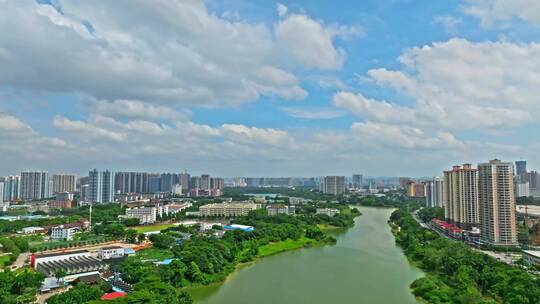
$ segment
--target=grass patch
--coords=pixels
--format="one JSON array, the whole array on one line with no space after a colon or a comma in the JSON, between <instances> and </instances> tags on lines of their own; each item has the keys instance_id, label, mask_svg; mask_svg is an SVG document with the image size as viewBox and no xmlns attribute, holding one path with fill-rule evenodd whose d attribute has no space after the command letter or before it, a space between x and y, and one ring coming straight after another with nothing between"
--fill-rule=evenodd
<instances>
[{"instance_id":1,"label":"grass patch","mask_svg":"<svg viewBox=\"0 0 540 304\"><path fill-rule=\"evenodd\" d=\"M268 256L286 251L307 247L314 245L318 242L314 240L304 237L297 240L288 239L284 241L269 244L259 247L258 254L259 257L263 257Z\"/></svg>"},{"instance_id":2,"label":"grass patch","mask_svg":"<svg viewBox=\"0 0 540 304\"><path fill-rule=\"evenodd\" d=\"M6 265L10 263L11 259L11 255L2 255L4 256L0 256L0 268L2 268L6 266Z\"/></svg>"},{"instance_id":3,"label":"grass patch","mask_svg":"<svg viewBox=\"0 0 540 304\"><path fill-rule=\"evenodd\" d=\"M160 231L174 226L174 224L159 224L155 225L145 226L132 227L128 227L128 228L136 230L139 233L143 233L155 231Z\"/></svg>"},{"instance_id":4,"label":"grass patch","mask_svg":"<svg viewBox=\"0 0 540 304\"><path fill-rule=\"evenodd\" d=\"M171 250L167 249L149 248L147 249L143 249L138 251L137 254L138 257L145 260L150 259L155 259L161 261L169 258L173 258L175 256L174 255Z\"/></svg>"},{"instance_id":5,"label":"grass patch","mask_svg":"<svg viewBox=\"0 0 540 304\"><path fill-rule=\"evenodd\" d=\"M321 231L325 232L329 232L342 230L347 229L343 227L339 227L327 224L318 224L317 227L322 230Z\"/></svg>"}]
</instances>

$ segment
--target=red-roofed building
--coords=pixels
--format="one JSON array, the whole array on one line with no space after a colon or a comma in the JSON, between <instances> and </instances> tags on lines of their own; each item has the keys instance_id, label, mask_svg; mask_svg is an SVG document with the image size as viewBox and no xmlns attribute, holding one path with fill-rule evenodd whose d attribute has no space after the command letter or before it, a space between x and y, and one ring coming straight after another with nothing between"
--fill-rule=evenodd
<instances>
[{"instance_id":1,"label":"red-roofed building","mask_svg":"<svg viewBox=\"0 0 540 304\"><path fill-rule=\"evenodd\" d=\"M111 300L119 298L127 296L126 295L126 293L122 292L112 292L104 295L99 299L104 300Z\"/></svg>"}]
</instances>

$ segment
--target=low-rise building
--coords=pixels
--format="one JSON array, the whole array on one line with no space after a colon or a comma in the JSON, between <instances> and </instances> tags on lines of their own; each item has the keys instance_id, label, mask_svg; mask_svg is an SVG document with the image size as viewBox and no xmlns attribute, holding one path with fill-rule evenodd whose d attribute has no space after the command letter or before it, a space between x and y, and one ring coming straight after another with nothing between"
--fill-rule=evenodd
<instances>
[{"instance_id":1,"label":"low-rise building","mask_svg":"<svg viewBox=\"0 0 540 304\"><path fill-rule=\"evenodd\" d=\"M281 204L271 204L266 207L268 217L269 216L273 216L281 214L290 215L295 214L295 206L289 206Z\"/></svg>"},{"instance_id":2,"label":"low-rise building","mask_svg":"<svg viewBox=\"0 0 540 304\"><path fill-rule=\"evenodd\" d=\"M526 264L531 265L540 265L540 251L538 251L524 250L522 253L523 260Z\"/></svg>"},{"instance_id":3,"label":"low-rise building","mask_svg":"<svg viewBox=\"0 0 540 304\"><path fill-rule=\"evenodd\" d=\"M125 248L124 248L120 246L110 246L101 248L97 251L97 255L98 259L105 260L120 258L124 257L125 253Z\"/></svg>"},{"instance_id":4,"label":"low-rise building","mask_svg":"<svg viewBox=\"0 0 540 304\"><path fill-rule=\"evenodd\" d=\"M161 217L163 214L168 215L174 215L192 206L192 203L186 202L187 203L174 204L170 204L158 207L160 208L159 212Z\"/></svg>"},{"instance_id":5,"label":"low-rise building","mask_svg":"<svg viewBox=\"0 0 540 304\"><path fill-rule=\"evenodd\" d=\"M50 238L53 240L61 240L68 241L72 240L75 234L76 233L81 230L77 227L73 227L65 225L62 225L58 226L50 228L51 234Z\"/></svg>"},{"instance_id":6,"label":"low-rise building","mask_svg":"<svg viewBox=\"0 0 540 304\"><path fill-rule=\"evenodd\" d=\"M46 230L44 228L40 227L23 227L19 233L24 234L41 234L46 232Z\"/></svg>"},{"instance_id":7,"label":"low-rise building","mask_svg":"<svg viewBox=\"0 0 540 304\"><path fill-rule=\"evenodd\" d=\"M234 202L232 203L226 203L208 204L200 207L199 212L201 216L230 217L242 216L246 216L249 212L260 208L260 206L252 202Z\"/></svg>"},{"instance_id":8,"label":"low-rise building","mask_svg":"<svg viewBox=\"0 0 540 304\"><path fill-rule=\"evenodd\" d=\"M317 208L316 210L316 214L324 214L330 217L336 216L335 215L340 213L339 209L331 208Z\"/></svg>"},{"instance_id":9,"label":"low-rise building","mask_svg":"<svg viewBox=\"0 0 540 304\"><path fill-rule=\"evenodd\" d=\"M51 209L71 209L72 207L72 200L60 200L56 199L58 200L48 201L47 204L48 208Z\"/></svg>"},{"instance_id":10,"label":"low-rise building","mask_svg":"<svg viewBox=\"0 0 540 304\"><path fill-rule=\"evenodd\" d=\"M69 281L74 280L81 276L95 273L99 271L107 269L108 265L92 256L88 250L78 250L77 251L46 254L37 255L33 254L30 259L32 267L38 271L50 277L54 276L59 270L64 270L68 275L65 279L65 281Z\"/></svg>"},{"instance_id":11,"label":"low-rise building","mask_svg":"<svg viewBox=\"0 0 540 304\"><path fill-rule=\"evenodd\" d=\"M142 224L150 224L155 222L157 218L157 208L155 207L139 207L137 208L132 208L126 209L126 217L136 218L139 219L139 223Z\"/></svg>"},{"instance_id":12,"label":"low-rise building","mask_svg":"<svg viewBox=\"0 0 540 304\"><path fill-rule=\"evenodd\" d=\"M313 201L311 199L307 199L299 197L289 197L289 203L292 205L299 205L306 204Z\"/></svg>"},{"instance_id":13,"label":"low-rise building","mask_svg":"<svg viewBox=\"0 0 540 304\"><path fill-rule=\"evenodd\" d=\"M60 192L55 194L57 202L58 201L68 201L66 200L72 201L74 198L74 194L70 192Z\"/></svg>"}]
</instances>

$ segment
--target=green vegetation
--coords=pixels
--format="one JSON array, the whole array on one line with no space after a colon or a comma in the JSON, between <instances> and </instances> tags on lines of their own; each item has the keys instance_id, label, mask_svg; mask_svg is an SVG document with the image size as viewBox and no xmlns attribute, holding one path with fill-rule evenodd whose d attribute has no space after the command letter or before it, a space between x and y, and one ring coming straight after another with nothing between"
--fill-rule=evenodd
<instances>
[{"instance_id":1,"label":"green vegetation","mask_svg":"<svg viewBox=\"0 0 540 304\"><path fill-rule=\"evenodd\" d=\"M429 303L501 303L524 304L540 303L540 282L538 278L528 274L525 270L502 263L486 255L472 250L464 244L444 238L429 230L423 228L416 222L408 211L401 209L395 211L390 218L395 227L400 227L399 232L395 228L396 241L403 249L408 258L413 261L426 272L427 276L414 281L411 286L415 295Z\"/></svg>"},{"instance_id":2,"label":"green vegetation","mask_svg":"<svg viewBox=\"0 0 540 304\"><path fill-rule=\"evenodd\" d=\"M258 257L263 257L272 255L287 251L292 250L313 246L314 244L313 240L302 236L299 240L288 239L284 241L266 244L258 248Z\"/></svg>"},{"instance_id":3,"label":"green vegetation","mask_svg":"<svg viewBox=\"0 0 540 304\"><path fill-rule=\"evenodd\" d=\"M190 239L186 240L179 245L176 240L183 227L172 227L163 231L160 235L149 236L156 247L142 251L135 256L129 258L120 266L123 279L132 284L137 284L145 280L148 276L159 277L160 281L180 289L192 286L205 285L222 281L233 271L239 263L248 262L257 258L289 250L336 241L322 232L316 225L334 223L344 227L353 223L353 217L359 214L357 210L336 217L337 221L327 216L322 216L306 213L295 217L284 215L270 217L264 214L264 210L258 210L245 217L237 218L235 222L241 224L255 226L255 231L247 232L237 230L226 232L222 238L194 234ZM151 258L160 260L171 257L170 252L176 259L169 265L156 265L149 263L144 263L143 260ZM196 232L189 229L183 232Z\"/></svg>"},{"instance_id":4,"label":"green vegetation","mask_svg":"<svg viewBox=\"0 0 540 304\"><path fill-rule=\"evenodd\" d=\"M92 236L83 240L61 241L53 241L33 243L29 246L30 251L35 252L50 250L66 248L72 248L89 245L94 245L119 239L121 237L108 236L104 235L102 236Z\"/></svg>"},{"instance_id":5,"label":"green vegetation","mask_svg":"<svg viewBox=\"0 0 540 304\"><path fill-rule=\"evenodd\" d=\"M139 233L143 233L148 232L165 230L166 229L175 226L172 224L157 224L159 225L155 225L143 226L133 227L133 229L137 231Z\"/></svg>"},{"instance_id":6,"label":"green vegetation","mask_svg":"<svg viewBox=\"0 0 540 304\"><path fill-rule=\"evenodd\" d=\"M149 249L144 249L137 252L137 257L144 260L156 260L161 261L169 258L173 258L174 256L173 252L171 250L156 248L147 248Z\"/></svg>"},{"instance_id":7,"label":"green vegetation","mask_svg":"<svg viewBox=\"0 0 540 304\"><path fill-rule=\"evenodd\" d=\"M14 262L20 254L22 252L28 251L29 247L27 239L23 237L11 237L7 238L3 237L5 238L0 238L0 243L2 246L2 251L5 253L9 253L9 255L2 256L0 267L4 267Z\"/></svg>"},{"instance_id":8,"label":"green vegetation","mask_svg":"<svg viewBox=\"0 0 540 304\"><path fill-rule=\"evenodd\" d=\"M418 211L418 217L424 222L428 222L435 218L442 220L445 220L444 212L444 208L440 207L435 207L431 208L423 208Z\"/></svg>"},{"instance_id":9,"label":"green vegetation","mask_svg":"<svg viewBox=\"0 0 540 304\"><path fill-rule=\"evenodd\" d=\"M343 203L354 205L360 205L370 207L386 207L403 208L411 211L419 208L424 205L419 202L407 199L402 193L398 192L394 192L392 193L388 193L383 197L378 197L373 195L365 196L366 197L351 196L348 198L344 199Z\"/></svg>"},{"instance_id":10,"label":"green vegetation","mask_svg":"<svg viewBox=\"0 0 540 304\"><path fill-rule=\"evenodd\" d=\"M108 204L100 204L92 206L92 223L105 223L118 222L118 216L125 214L125 209L118 204L114 203ZM59 210L59 214L66 216L75 216L79 217L88 218L89 216L89 206L84 206L76 208Z\"/></svg>"},{"instance_id":11,"label":"green vegetation","mask_svg":"<svg viewBox=\"0 0 540 304\"><path fill-rule=\"evenodd\" d=\"M39 288L44 277L42 274L27 269L19 272L13 272L7 269L0 273L0 303L7 304L32 303L36 301L36 290Z\"/></svg>"}]
</instances>

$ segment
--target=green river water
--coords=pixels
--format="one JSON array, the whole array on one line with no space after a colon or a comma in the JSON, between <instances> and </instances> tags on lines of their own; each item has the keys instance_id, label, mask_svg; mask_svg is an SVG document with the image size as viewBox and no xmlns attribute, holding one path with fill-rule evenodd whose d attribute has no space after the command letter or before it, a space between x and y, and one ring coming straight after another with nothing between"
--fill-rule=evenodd
<instances>
[{"instance_id":1,"label":"green river water","mask_svg":"<svg viewBox=\"0 0 540 304\"><path fill-rule=\"evenodd\" d=\"M198 288L191 291L196 304L338 304L344 303L387 304L402 304L417 303L409 288L410 283L423 275L421 271L409 264L406 258L396 245L387 222L392 210L386 209L360 207L363 216L357 217L355 227L335 234L337 241L336 245L287 252L264 258L235 272L221 285Z\"/></svg>"}]
</instances>

